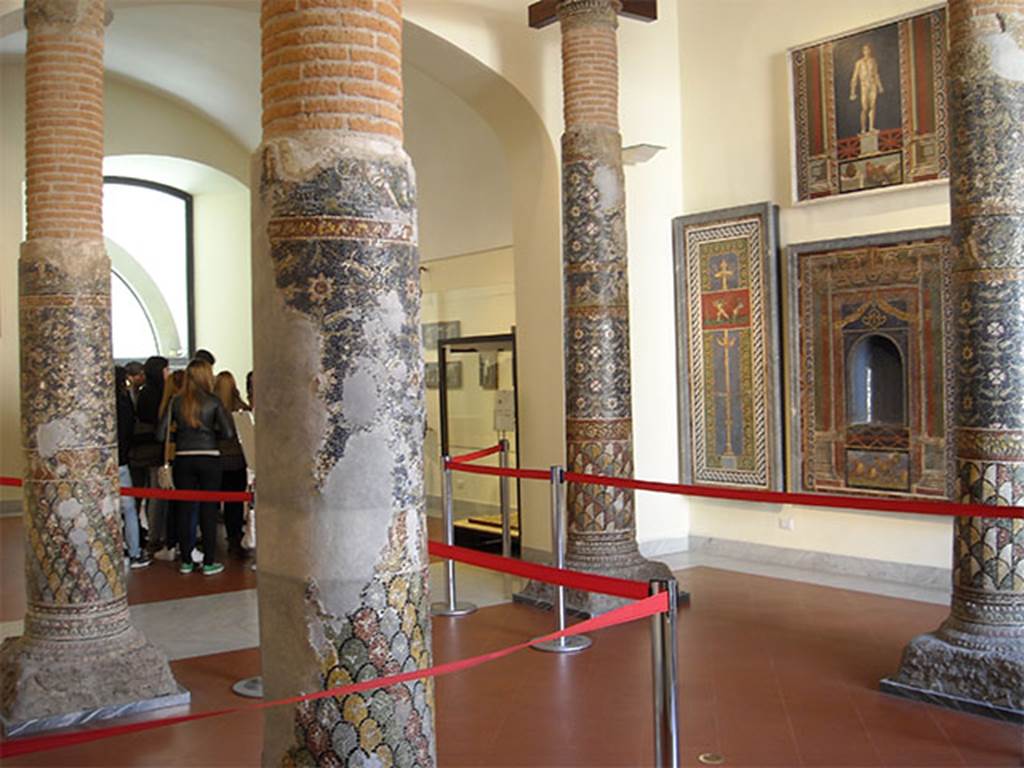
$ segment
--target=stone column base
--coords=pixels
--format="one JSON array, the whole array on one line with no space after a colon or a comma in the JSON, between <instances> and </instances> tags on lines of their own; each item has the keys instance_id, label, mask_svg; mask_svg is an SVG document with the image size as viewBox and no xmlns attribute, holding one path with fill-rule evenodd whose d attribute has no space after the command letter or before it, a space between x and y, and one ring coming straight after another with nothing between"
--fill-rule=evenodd
<instances>
[{"instance_id":1,"label":"stone column base","mask_svg":"<svg viewBox=\"0 0 1024 768\"><path fill-rule=\"evenodd\" d=\"M76 725L91 721L125 716L164 707L187 705L191 695L177 683L162 652L150 644L140 632L132 628L116 636L84 641L53 642L25 636L6 640L0 648L0 720L5 737L17 736Z\"/></svg>"},{"instance_id":2,"label":"stone column base","mask_svg":"<svg viewBox=\"0 0 1024 768\"><path fill-rule=\"evenodd\" d=\"M597 573L603 576L647 583L654 579L674 579L671 570L664 563L648 560L638 555L628 563L599 569L600 571L577 567L576 569ZM569 589L566 594L567 609L575 614L587 617L599 615L628 604L629 600L608 595L579 591ZM513 601L545 608L553 607L555 600L555 586L543 582L531 581L521 591L513 595ZM678 593L678 605L688 605L690 601L689 593L681 590ZM573 568L573 564L567 564L566 568Z\"/></svg>"},{"instance_id":3,"label":"stone column base","mask_svg":"<svg viewBox=\"0 0 1024 768\"><path fill-rule=\"evenodd\" d=\"M888 693L1013 722L1024 723L1024 652L1008 654L998 650L976 650L953 645L930 633L912 639L904 651L899 671L895 677L881 680L881 690Z\"/></svg>"}]
</instances>

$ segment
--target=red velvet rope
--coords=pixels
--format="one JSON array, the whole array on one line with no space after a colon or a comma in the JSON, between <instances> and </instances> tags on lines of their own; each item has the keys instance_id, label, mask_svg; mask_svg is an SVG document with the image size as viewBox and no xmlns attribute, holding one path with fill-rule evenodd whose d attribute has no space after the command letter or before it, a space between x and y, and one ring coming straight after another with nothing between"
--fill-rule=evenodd
<instances>
[{"instance_id":1,"label":"red velvet rope","mask_svg":"<svg viewBox=\"0 0 1024 768\"><path fill-rule=\"evenodd\" d=\"M660 592L637 602L631 603L602 615L576 624L569 628L492 652L439 665L433 667L365 681L317 692L219 710L189 714L78 732L24 738L0 742L0 759L76 745L113 737L242 712L248 712L333 697L340 698L350 694L391 686L405 682L450 674L468 669L505 657L539 643L603 629L668 611L668 592Z\"/></svg>"},{"instance_id":2,"label":"red velvet rope","mask_svg":"<svg viewBox=\"0 0 1024 768\"><path fill-rule=\"evenodd\" d=\"M496 444L494 446L458 456L450 457L449 462L468 462L496 454L501 452L501 444Z\"/></svg>"},{"instance_id":3,"label":"red velvet rope","mask_svg":"<svg viewBox=\"0 0 1024 768\"><path fill-rule=\"evenodd\" d=\"M681 495L762 503L791 504L847 509L947 516L1024 519L1024 508L1016 507L973 504L961 504L945 501L889 499L880 497L864 497L765 491L672 484L663 482L637 480L568 472L564 476L567 482L616 487Z\"/></svg>"},{"instance_id":4,"label":"red velvet rope","mask_svg":"<svg viewBox=\"0 0 1024 768\"><path fill-rule=\"evenodd\" d=\"M167 490L155 488L129 487L122 487L119 495L140 498L173 500L182 501L247 502L253 500L254 494L247 492L210 491L194 490ZM0 486L20 487L24 484L21 478L7 477L0 477Z\"/></svg>"},{"instance_id":5,"label":"red velvet rope","mask_svg":"<svg viewBox=\"0 0 1024 768\"><path fill-rule=\"evenodd\" d=\"M429 554L484 568L583 591L594 592L635 600L644 598L649 592L649 585L645 583L558 568L449 545L435 541L428 541Z\"/></svg>"},{"instance_id":6,"label":"red velvet rope","mask_svg":"<svg viewBox=\"0 0 1024 768\"><path fill-rule=\"evenodd\" d=\"M550 479L550 472L543 470L520 469L482 466L449 460L448 466L451 470L474 474L511 477L525 479L546 481Z\"/></svg>"}]
</instances>

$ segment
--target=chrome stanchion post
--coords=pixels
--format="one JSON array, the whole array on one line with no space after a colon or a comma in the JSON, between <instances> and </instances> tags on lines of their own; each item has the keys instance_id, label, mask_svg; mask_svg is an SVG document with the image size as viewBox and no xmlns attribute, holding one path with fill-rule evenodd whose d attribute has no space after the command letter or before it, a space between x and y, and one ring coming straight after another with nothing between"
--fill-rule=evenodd
<instances>
[{"instance_id":1,"label":"chrome stanchion post","mask_svg":"<svg viewBox=\"0 0 1024 768\"><path fill-rule=\"evenodd\" d=\"M502 556L507 557L512 557L512 545L510 511L509 489L508 476L499 476L499 498L502 528ZM499 466L503 469L509 468L509 441L503 437L499 442L500 449L499 456Z\"/></svg>"},{"instance_id":2,"label":"chrome stanchion post","mask_svg":"<svg viewBox=\"0 0 1024 768\"><path fill-rule=\"evenodd\" d=\"M564 568L565 539L564 510L564 490L565 476L564 469L559 466L552 466L550 470L552 527L553 566L560 569ZM532 648L543 651L561 653L572 653L581 651L589 647L593 642L587 637L580 634L534 644ZM559 584L556 588L556 603L555 608L558 632L566 628L565 586Z\"/></svg>"},{"instance_id":3,"label":"chrome stanchion post","mask_svg":"<svg viewBox=\"0 0 1024 768\"><path fill-rule=\"evenodd\" d=\"M458 602L456 595L456 584L455 561L448 558L446 562L446 584L447 602L436 602L431 604L431 613L436 616L462 616L473 612L478 608L475 604L467 602ZM453 493L452 488L452 471L449 466L450 456L442 456L442 500L443 522L445 533L445 543L454 547Z\"/></svg>"},{"instance_id":4,"label":"chrome stanchion post","mask_svg":"<svg viewBox=\"0 0 1024 768\"><path fill-rule=\"evenodd\" d=\"M668 610L651 616L652 663L655 748L655 765L659 768L679 768L678 725L677 646L677 612L678 586L676 580L650 580L650 595L668 592Z\"/></svg>"}]
</instances>

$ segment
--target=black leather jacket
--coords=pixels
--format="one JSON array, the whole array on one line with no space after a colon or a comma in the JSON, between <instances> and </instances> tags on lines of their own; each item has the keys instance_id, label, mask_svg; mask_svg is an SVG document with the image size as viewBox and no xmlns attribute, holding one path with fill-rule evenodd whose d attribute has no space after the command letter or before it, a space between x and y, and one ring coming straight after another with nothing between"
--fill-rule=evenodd
<instances>
[{"instance_id":1,"label":"black leather jacket","mask_svg":"<svg viewBox=\"0 0 1024 768\"><path fill-rule=\"evenodd\" d=\"M219 398L202 392L199 414L200 427L192 427L181 417L181 397L177 396L173 399L157 430L157 440L164 441L172 420L176 428L173 438L176 454L195 451L218 453L218 440L231 440L236 435L232 419L226 412Z\"/></svg>"}]
</instances>

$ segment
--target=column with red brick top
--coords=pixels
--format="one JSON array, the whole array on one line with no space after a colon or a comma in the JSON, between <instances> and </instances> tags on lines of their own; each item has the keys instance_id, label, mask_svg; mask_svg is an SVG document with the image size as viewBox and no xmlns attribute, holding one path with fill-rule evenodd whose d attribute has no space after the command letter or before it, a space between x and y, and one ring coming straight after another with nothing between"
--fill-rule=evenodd
<instances>
[{"instance_id":1,"label":"column with red brick top","mask_svg":"<svg viewBox=\"0 0 1024 768\"><path fill-rule=\"evenodd\" d=\"M24 459L24 511L27 606L23 636L5 642L0 654L0 716L9 735L188 701L172 677L165 657L132 627L127 604L117 465L110 303L110 266L102 235L103 85L104 3L100 0L29 0L24 11L27 28L26 98L27 235L19 263L21 412Z\"/></svg>"},{"instance_id":2,"label":"column with red brick top","mask_svg":"<svg viewBox=\"0 0 1024 768\"><path fill-rule=\"evenodd\" d=\"M414 174L402 145L401 6L399 0L262 0L263 142L254 159L254 352L261 406L257 417L261 651L265 694L271 698L312 692L431 665L422 446L425 418L419 327L420 302ZM267 711L263 763L429 766L435 763L432 682L419 681Z\"/></svg>"},{"instance_id":3,"label":"column with red brick top","mask_svg":"<svg viewBox=\"0 0 1024 768\"><path fill-rule=\"evenodd\" d=\"M954 364L958 398L953 420L957 478L957 502L1024 507L1024 156L1019 149L1024 116L1024 0L951 0L948 7L950 36L949 97L952 142L950 183L952 232L957 251L951 275L956 308ZM1024 721L1024 520L966 517L955 520L951 615L937 631L914 638L905 650L898 676L882 683L887 691Z\"/></svg>"},{"instance_id":4,"label":"column with red brick top","mask_svg":"<svg viewBox=\"0 0 1024 768\"><path fill-rule=\"evenodd\" d=\"M562 139L563 196L563 264L565 305L567 460L570 471L625 477L633 476L629 324L625 199L618 114L618 0L560 0L557 11L561 27L565 132ZM569 567L633 579L668 578L671 574L664 565L643 559L636 544L634 496L631 490L572 484L568 488L568 529L567 560ZM598 595L573 594L570 602L590 613L604 611L616 602Z\"/></svg>"}]
</instances>

